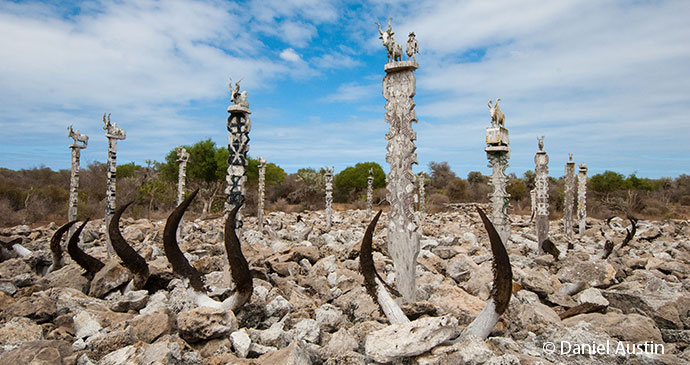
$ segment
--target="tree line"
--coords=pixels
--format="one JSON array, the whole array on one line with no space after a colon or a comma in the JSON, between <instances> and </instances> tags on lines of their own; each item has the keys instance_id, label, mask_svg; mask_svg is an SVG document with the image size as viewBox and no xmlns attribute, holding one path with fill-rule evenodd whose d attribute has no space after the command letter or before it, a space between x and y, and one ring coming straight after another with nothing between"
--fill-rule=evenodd
<instances>
[{"instance_id":1,"label":"tree line","mask_svg":"<svg viewBox=\"0 0 690 365\"><path fill-rule=\"evenodd\" d=\"M676 178L651 179L638 177L634 174L627 176L611 171L589 177L587 199L588 215L602 218L614 215L633 214L640 217L653 219L684 218L690 216L690 176L683 174ZM66 220L69 191L69 170L54 171L45 167L15 171L0 167L0 226L54 222L60 223ZM117 165L117 197L119 205L134 199L132 217L139 218L164 219L175 206L177 192L178 166L176 149L172 149L161 162L147 160L144 167L131 162ZM187 167L186 191L200 189L199 198L189 210L202 217L219 214L223 211L229 150L207 139L185 147L190 155ZM290 175L274 163L267 163L265 174L266 209L277 211L297 211L323 209L325 204L325 169L302 168ZM426 189L426 210L431 213L447 209L449 203L487 202L491 188L488 177L477 171L469 172L466 178L458 177L446 162L430 162L428 172L423 177ZM373 203L376 207L386 207L385 174L381 166L374 162L362 162L341 171L334 176L334 202L341 208L364 209L366 205L367 178L371 168L374 176L374 190ZM78 208L78 219L103 217L105 209L106 176L107 164L95 162L81 169ZM507 191L510 195L510 214L530 214L530 192L534 187L535 173L529 170L519 177L513 173L508 176ZM245 214L256 215L259 160L248 157ZM554 219L562 214L564 202L564 178L549 177L549 210Z\"/></svg>"}]
</instances>

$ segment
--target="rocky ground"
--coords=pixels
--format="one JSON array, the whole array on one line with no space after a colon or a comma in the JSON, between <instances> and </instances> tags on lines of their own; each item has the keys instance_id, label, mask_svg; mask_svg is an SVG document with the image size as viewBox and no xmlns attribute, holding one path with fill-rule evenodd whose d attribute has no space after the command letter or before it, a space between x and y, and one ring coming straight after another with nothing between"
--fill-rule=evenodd
<instances>
[{"instance_id":1,"label":"rocky ground","mask_svg":"<svg viewBox=\"0 0 690 365\"><path fill-rule=\"evenodd\" d=\"M130 272L113 262L90 282L82 269L67 256L66 266L45 276L41 274L51 261L48 241L57 228L54 224L31 230L26 225L0 230L0 239L23 237L23 245L34 253L25 258L9 258L0 263L0 364L92 364L363 364L379 362L434 364L583 364L675 364L690 363L690 221L639 222L635 238L625 247L619 248L629 221L615 218L610 229L603 221L589 219L585 236L577 236L570 251L558 221L551 221L552 239L562 252L559 261L548 255L538 255L534 227L526 225L526 217L513 216L514 226L507 248L513 271L513 295L508 309L486 341L470 337L449 343L483 308L491 290L491 253L487 234L476 212L462 207L454 211L425 216L417 271L418 301L401 306L412 322L391 327L365 289L358 268L358 248L370 218L361 210L335 212L333 229L326 230L323 212L267 214L269 230L264 235L256 231L256 219L247 217L242 240L243 250L253 272L254 290L250 302L235 313L197 306L184 299L182 281L174 277L162 250L163 221L122 219L122 234L147 261L152 273L160 273L163 289L153 292L142 290L123 293L112 286L128 282ZM224 284L223 220L185 221L180 246L194 266L205 274L213 295L223 299L231 288ZM384 215L374 235L374 259L379 273L389 284L393 282L393 265L385 246L386 220ZM88 223L79 245L88 253L106 262L105 237L102 220ZM603 228L617 245L608 259L599 258L605 244L599 229ZM621 353L619 344L645 344L633 354ZM582 344L595 346L594 353Z\"/></svg>"}]
</instances>

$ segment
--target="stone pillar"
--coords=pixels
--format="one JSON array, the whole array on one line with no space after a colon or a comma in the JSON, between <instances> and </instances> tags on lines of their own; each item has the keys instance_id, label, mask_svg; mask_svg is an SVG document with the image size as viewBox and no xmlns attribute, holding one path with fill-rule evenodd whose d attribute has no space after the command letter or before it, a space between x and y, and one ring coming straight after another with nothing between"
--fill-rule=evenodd
<instances>
[{"instance_id":1,"label":"stone pillar","mask_svg":"<svg viewBox=\"0 0 690 365\"><path fill-rule=\"evenodd\" d=\"M332 186L333 179L333 175L334 167L326 167L325 180L325 192L326 210L326 214L327 226L330 230L332 222L332 204L333 200L332 198L333 184Z\"/></svg>"},{"instance_id":2,"label":"stone pillar","mask_svg":"<svg viewBox=\"0 0 690 365\"><path fill-rule=\"evenodd\" d=\"M239 80L236 84L236 89L232 91L232 81L230 85L231 91L231 100L234 104L230 105L227 110L230 114L227 120L227 129L229 133L228 140L228 147L229 153L227 174L226 178L227 186L225 190L226 197L225 206L225 213L227 214L236 206L244 203L246 198L245 193L246 172L249 136L251 128L251 122L249 116L251 113L246 96L246 91L239 93ZM238 232L238 237L241 237L240 230L243 226L242 213L241 208L236 217L236 229Z\"/></svg>"},{"instance_id":3,"label":"stone pillar","mask_svg":"<svg viewBox=\"0 0 690 365\"><path fill-rule=\"evenodd\" d=\"M548 170L548 164L549 158L545 151L543 151L543 135L539 140L539 150L536 154L534 159L535 163L535 170L536 176L535 180L536 200L536 230L540 255L542 253L541 242L548 238L549 226L548 215L549 217L548 206L548 182L547 178Z\"/></svg>"},{"instance_id":4,"label":"stone pillar","mask_svg":"<svg viewBox=\"0 0 690 365\"><path fill-rule=\"evenodd\" d=\"M510 195L506 191L508 179L505 173L510 156L509 139L509 132L504 126L505 118L499 107L497 98L496 104L491 108L491 99L489 102L491 119L491 126L486 128L486 142L487 146L485 150L489 164L492 169L490 184L494 189L489 195L492 211L489 217L500 236L504 244L507 244L511 233L511 224L507 211L509 204L509 199Z\"/></svg>"},{"instance_id":5,"label":"stone pillar","mask_svg":"<svg viewBox=\"0 0 690 365\"><path fill-rule=\"evenodd\" d=\"M179 162L178 169L178 186L177 201L177 205L181 204L184 199L184 193L186 181L186 166L189 158L189 154L184 147L177 147L177 153L178 157L177 162Z\"/></svg>"},{"instance_id":6,"label":"stone pillar","mask_svg":"<svg viewBox=\"0 0 690 365\"><path fill-rule=\"evenodd\" d=\"M572 154L569 154L569 160L565 166L565 173L564 180L565 178L564 204L563 227L564 234L569 242L573 240L573 227L574 223L573 218L573 213L575 193L575 163L572 159Z\"/></svg>"},{"instance_id":7,"label":"stone pillar","mask_svg":"<svg viewBox=\"0 0 690 365\"><path fill-rule=\"evenodd\" d=\"M72 150L71 153L72 157L71 162L70 187L68 213L68 221L72 221L77 219L78 194L79 182L80 158L80 150L86 148L88 141L88 136L81 134L79 130L74 132L71 125L68 128L68 137L73 138L73 143L68 147ZM75 229L74 224L69 231L68 237L71 237Z\"/></svg>"},{"instance_id":8,"label":"stone pillar","mask_svg":"<svg viewBox=\"0 0 690 365\"><path fill-rule=\"evenodd\" d=\"M530 189L530 193L531 213L531 219L533 219L535 217L536 213L536 189L532 189L531 191Z\"/></svg>"},{"instance_id":9,"label":"stone pillar","mask_svg":"<svg viewBox=\"0 0 690 365\"><path fill-rule=\"evenodd\" d=\"M258 197L257 220L258 228L259 232L263 232L264 210L265 181L265 175L266 161L259 156L258 163L259 161L258 170Z\"/></svg>"},{"instance_id":10,"label":"stone pillar","mask_svg":"<svg viewBox=\"0 0 690 365\"><path fill-rule=\"evenodd\" d=\"M373 183L374 179L373 174L373 170L374 169L370 168L369 173L367 180L367 217L371 216L372 208L373 208L372 204L373 196Z\"/></svg>"},{"instance_id":11,"label":"stone pillar","mask_svg":"<svg viewBox=\"0 0 690 365\"><path fill-rule=\"evenodd\" d=\"M587 171L588 169L585 163L581 163L579 166L578 177L578 209L577 211L579 227L579 234L584 235L586 227L586 201L587 179Z\"/></svg>"},{"instance_id":12,"label":"stone pillar","mask_svg":"<svg viewBox=\"0 0 690 365\"><path fill-rule=\"evenodd\" d=\"M419 192L418 190L419 196L419 212L424 213L425 211L425 181L424 172L425 171L421 170L418 176Z\"/></svg>"},{"instance_id":13,"label":"stone pillar","mask_svg":"<svg viewBox=\"0 0 690 365\"><path fill-rule=\"evenodd\" d=\"M117 147L117 140L124 140L126 137L125 131L118 127L116 123L111 123L110 114L107 115L107 120L105 112L103 118L104 125L103 129L106 130L105 135L108 139L107 181L106 196L105 225L106 231L106 243L108 255L109 258L115 255L108 233L111 218L116 208L116 169L117 165L116 161Z\"/></svg>"},{"instance_id":14,"label":"stone pillar","mask_svg":"<svg viewBox=\"0 0 690 365\"><path fill-rule=\"evenodd\" d=\"M391 129L386 135L387 149L386 161L390 164L390 170L387 176L387 199L390 205L387 236L388 248L394 262L396 287L406 302L415 301L416 291L415 281L417 257L420 250L420 239L414 212L414 201L416 177L412 170L412 165L417 163L415 140L417 135L412 128L412 122L417 122L413 98L416 91L416 78L414 72L418 67L416 61L398 61L397 47L401 47L393 40L393 33L389 23L389 28L385 33L379 28L384 44L389 52L389 62L383 67L386 74L383 80L383 96L387 100L385 118Z\"/></svg>"}]
</instances>

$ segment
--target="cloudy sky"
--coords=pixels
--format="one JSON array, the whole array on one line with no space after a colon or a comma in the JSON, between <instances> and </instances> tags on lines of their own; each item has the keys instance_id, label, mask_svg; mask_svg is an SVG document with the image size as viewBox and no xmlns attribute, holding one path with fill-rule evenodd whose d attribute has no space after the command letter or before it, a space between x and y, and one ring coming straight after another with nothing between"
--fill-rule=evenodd
<instances>
[{"instance_id":1,"label":"cloudy sky","mask_svg":"<svg viewBox=\"0 0 690 365\"><path fill-rule=\"evenodd\" d=\"M489 123L487 100L499 98L511 136L512 155L508 171L519 175L533 167L538 136L545 135L545 149L550 155L550 175L561 176L569 152L577 162L586 162L593 174L608 170L648 177L672 176L690 172L690 1L499 1L330 1L326 0L208 1L88 1L0 2L0 167L18 169L45 166L55 169L70 168L68 124L90 136L88 148L82 151L82 165L107 160L102 113L112 113L112 120L127 132L127 139L118 143L118 162L161 160L172 148L210 138L219 145L227 145L228 78L241 79L252 108L251 155L273 161L291 173L302 167L335 166L336 172L363 160L379 162L387 171L384 111L381 83L386 56L374 21L385 23L391 15L397 42L404 43L412 30L419 42L415 126L419 171L431 161L447 161L460 177L473 170L489 174L484 150L484 130Z\"/></svg>"}]
</instances>

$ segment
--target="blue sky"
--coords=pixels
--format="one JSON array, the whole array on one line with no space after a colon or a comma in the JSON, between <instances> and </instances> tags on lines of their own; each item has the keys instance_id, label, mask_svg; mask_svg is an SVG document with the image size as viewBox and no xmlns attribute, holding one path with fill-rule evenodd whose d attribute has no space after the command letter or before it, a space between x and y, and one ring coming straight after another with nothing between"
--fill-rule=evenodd
<instances>
[{"instance_id":1,"label":"blue sky","mask_svg":"<svg viewBox=\"0 0 690 365\"><path fill-rule=\"evenodd\" d=\"M489 123L487 100L499 98L511 136L512 155L508 172L522 173L533 168L538 136L545 135L545 150L550 154L550 176L562 176L568 153L588 165L592 174L608 170L648 177L673 176L690 173L690 1L351 1L293 0L228 2L222 1L150 1L0 2L0 167L19 169L44 165L54 169L70 168L68 124L90 136L88 148L82 151L82 165L106 159L106 143L101 119L104 112L112 113L112 120L127 132L127 139L118 143L118 162L161 160L172 148L211 137L218 145L227 145L226 110L229 103L228 78L241 79L253 111L250 152L293 172L302 167L335 166L337 172L358 162L375 161L388 170L385 162L387 125L381 88L386 52L379 39L375 21L385 23L391 15L397 42L402 43L413 30L419 43L415 128L419 171L431 161L447 161L460 177L472 170L490 174L484 150L484 130Z\"/></svg>"}]
</instances>

